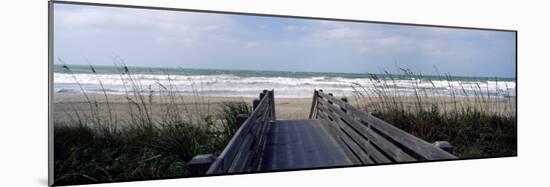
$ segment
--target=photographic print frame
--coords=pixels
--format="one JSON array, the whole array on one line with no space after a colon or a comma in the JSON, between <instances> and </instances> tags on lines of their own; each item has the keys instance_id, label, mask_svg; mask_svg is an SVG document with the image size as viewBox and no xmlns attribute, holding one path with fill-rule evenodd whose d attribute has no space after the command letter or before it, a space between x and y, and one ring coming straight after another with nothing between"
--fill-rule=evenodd
<instances>
[{"instance_id":1,"label":"photographic print frame","mask_svg":"<svg viewBox=\"0 0 550 187\"><path fill-rule=\"evenodd\" d=\"M378 22L368 21L348 20L340 19L318 18L303 17L291 16L273 15L257 14L243 13L225 12L214 11L196 10L176 9L168 8L146 7L135 6L119 5L112 5L89 3L78 3L59 1L50 2L50 61L51 68L50 69L50 80L53 82L50 82L50 113L55 112L54 106L53 99L54 95L61 90L54 91L55 84L54 75L56 71L54 66L54 62L58 59L55 59L55 47L54 43L55 39L53 39L54 35L53 26L51 25L55 16L53 13L53 8L54 4L67 5L99 6L100 7L125 8L151 10L181 11L185 12L200 13L226 14L230 15L241 16L255 16L275 18L292 19L321 20L319 21L337 21L355 23L383 24L391 24L399 26L429 27L439 28L458 29L470 29L482 31L510 32L514 34L514 44L518 43L517 42L517 31L492 29L478 28L454 27L444 26L424 25L412 24L398 23ZM243 171L239 172L235 172L235 174L250 173L266 172L281 171L287 171L309 169L330 168L345 167L364 166L364 164L357 165L351 164L353 165L341 165L319 166L303 168L291 168L275 169L267 171L255 171L249 172ZM273 99L265 99L268 98L273 98L277 96L270 90L264 91L264 88L260 88L256 94L261 94L257 101L259 106L275 106ZM53 170L55 166L54 165L52 160L55 159L53 153L55 148L53 144L54 142L54 133L55 135L53 124L53 114L50 114L50 136L50 156L54 159L50 159L50 172L51 176L50 181L54 176L55 170ZM337 99L329 97L331 94L326 94L322 91L316 89L312 91L313 98L323 98L321 105L325 104L332 104L336 102L341 102L340 98ZM358 134L352 135L351 133L356 133L362 130L352 129L347 129L347 131L344 131L349 137L354 138L352 137L358 138L367 136L371 136L370 138L374 139L378 137L382 139L388 139L387 134L380 136L368 134L368 130L365 130L365 134ZM382 146L393 146L390 144L381 144L371 143L367 138L366 142L369 144L362 144L366 147L370 145L371 149L376 150L383 150ZM393 158L389 160L398 159L397 154L392 157L392 152L379 151L381 154L376 156L384 157ZM211 161L214 155L210 155L205 157L198 157L197 159L199 163ZM103 182L115 182L124 181L145 180L147 179L141 179L126 179L110 181L100 181ZM378 119L376 116L381 114L374 114L370 113L365 117L364 121L372 119L371 117L375 117L377 121ZM460 160L464 159L487 158L500 157L498 156L485 156L481 157L476 157L460 158ZM437 159L437 161L448 160L455 160L456 157L445 157ZM356 143L355 148L349 148L349 150L354 150L367 149L360 147L360 143ZM431 160L416 161L411 160L410 162L404 161L398 163L408 163L427 162ZM101 71L99 65L98 67L94 67L90 65L90 67L84 67L89 69L91 66L91 71ZM369 159L373 159L375 156L373 156L366 154L369 158L359 162L364 163L362 162L368 163ZM186 177L184 176L178 176L176 177L156 177L151 179L175 178ZM377 133L383 134L379 128L384 128L388 126L382 126L380 127L375 127ZM514 115L516 115L516 106L517 100L514 100L513 103ZM514 75L513 82L516 83L516 74L517 70L514 66ZM517 95L517 90L515 87L512 92L515 98ZM437 152L441 152L444 156L447 153L440 151L444 149L433 149ZM354 120L352 119L348 121L344 121L344 123L362 123L361 121L357 122L349 122ZM401 133L398 127L397 130L392 131L388 133ZM314 131L316 130L307 129L307 123L303 123L307 131ZM123 65L118 68L122 68L126 73L129 70L124 70L127 66ZM391 163L384 163L377 163L374 165L378 165L393 164ZM67 69L71 71L75 69L67 65ZM340 107L347 104L333 104L336 106ZM447 146L447 143L443 142L438 143L443 145L443 147ZM207 176L222 175L217 173L213 173ZM88 182L79 183L81 184L86 183L97 183L92 180ZM361 117L360 113L359 116L354 116L350 118L362 118ZM275 109L270 109L268 107L264 110L270 110L274 111ZM333 112L335 108L327 108ZM355 155L360 153L345 153L347 154L351 154ZM506 156L514 156L517 154L515 153ZM58 68L64 69L63 65L61 65ZM269 105L265 105L265 103L272 103L274 104ZM334 114L327 114L330 115L336 115L338 112L334 112ZM517 46L513 45L514 49L517 50ZM514 60L516 67L517 65L516 58ZM408 147L409 151L415 148ZM313 111L315 107L314 108L312 104L311 111ZM351 140L354 142L357 142L361 140ZM220 159L215 158L216 161L220 162ZM428 144L422 143L423 146L427 146ZM345 146L353 147L354 145L346 145ZM270 115L274 116L276 114L274 112ZM404 74L409 73L406 69ZM345 115L341 118L350 117ZM515 58L516 54L514 50L514 58ZM309 125L309 126L314 126L318 124ZM391 126L389 126L392 129L396 129ZM301 149L295 147L292 149ZM78 68L75 72L79 72ZM221 173L224 175L229 173ZM235 133L239 132L237 129ZM79 68L85 68L83 67L76 67ZM250 115L254 114L253 111ZM347 128L345 127L338 127L341 128ZM267 140L260 140L263 141L269 141ZM333 141L332 139L327 141ZM224 147L224 150L228 147ZM402 149L402 147L396 147ZM233 165L230 162L229 165ZM313 102L316 103L315 99ZM336 145L341 145L339 144L333 144ZM261 98L263 100L258 100ZM312 114L314 112L309 112ZM479 91L481 92L481 88ZM139 96L136 98L140 98ZM325 135L329 133L323 134ZM394 145L394 149L396 148ZM354 126L360 128L360 127Z\"/></svg>"}]
</instances>

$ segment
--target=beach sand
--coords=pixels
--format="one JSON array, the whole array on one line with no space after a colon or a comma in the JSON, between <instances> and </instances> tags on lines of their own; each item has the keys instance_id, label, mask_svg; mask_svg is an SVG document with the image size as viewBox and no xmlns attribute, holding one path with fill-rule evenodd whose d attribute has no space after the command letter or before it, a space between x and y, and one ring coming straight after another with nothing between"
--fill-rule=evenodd
<instances>
[{"instance_id":1,"label":"beach sand","mask_svg":"<svg viewBox=\"0 0 550 187\"><path fill-rule=\"evenodd\" d=\"M176 102L183 113L202 114L216 114L221 111L224 102L246 102L250 107L255 98L251 97L210 97L202 96L198 97L190 96L178 96ZM91 113L90 105L82 94L70 94L56 93L54 96L54 108L53 113L55 122L70 122L71 118L76 118L74 111L84 114ZM276 119L307 119L311 108L311 98L279 98L275 97L276 111ZM108 95L108 100L112 113L116 114L116 119L125 119L129 118L130 102L124 95ZM152 105L148 105L153 113L154 117L158 118L166 108L165 106L170 102L165 99L158 96L151 96ZM106 100L104 95L88 95L88 99L97 101L102 117L108 117L108 108L106 104ZM149 97L145 96L144 99L148 104ZM132 98L133 101L140 102L137 98Z\"/></svg>"},{"instance_id":2,"label":"beach sand","mask_svg":"<svg viewBox=\"0 0 550 187\"><path fill-rule=\"evenodd\" d=\"M211 115L215 115L220 113L224 102L246 102L250 107L255 97L235 97L177 96L175 103L177 103L184 116ZM454 100L460 109L461 105L470 106L490 112L505 113L515 113L515 104L511 107L510 103L515 103L515 97L511 100L504 98L488 100L486 105L474 100L474 98L458 97L453 100L451 97L431 97L427 98L423 98L424 107L431 107L431 103L437 103L442 113L456 108ZM82 94L72 94L56 93L54 96L54 121L59 122L74 123L75 117L75 110L82 114L91 114L90 105ZM310 113L312 98L281 98L275 97L276 120L286 120L307 119ZM116 119L124 120L129 118L131 101L127 99L124 95L108 95L108 99L110 104L110 108ZM170 102L166 100L166 97L154 96L150 98L146 96L144 98L147 104L151 98L152 104L148 105L150 111L152 111L154 120L158 120ZM362 109L366 105L370 108L380 103L380 99L373 97L366 97L358 101L355 97L348 97L349 102L354 106L361 106ZM94 94L96 95L88 95L89 99L97 101L102 118L109 118L108 109L104 95ZM402 97L397 99L409 108L415 108L416 98L412 97ZM132 98L132 101L139 102L137 98Z\"/></svg>"}]
</instances>

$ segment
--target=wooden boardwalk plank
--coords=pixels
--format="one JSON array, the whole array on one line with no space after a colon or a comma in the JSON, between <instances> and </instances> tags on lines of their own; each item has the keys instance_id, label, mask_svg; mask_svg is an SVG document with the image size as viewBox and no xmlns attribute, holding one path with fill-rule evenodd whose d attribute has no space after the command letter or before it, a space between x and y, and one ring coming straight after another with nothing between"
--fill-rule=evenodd
<instances>
[{"instance_id":1,"label":"wooden boardwalk plank","mask_svg":"<svg viewBox=\"0 0 550 187\"><path fill-rule=\"evenodd\" d=\"M206 174L238 173L260 171L272 171L330 167L356 165L367 165L396 162L409 162L419 160L455 159L455 156L388 123L356 108L347 103L347 99L338 99L330 94L326 94L321 91L315 91L310 112L309 120L275 120L274 91L264 90L260 95L260 100L254 100L254 110L237 131L218 158L214 161Z\"/></svg>"},{"instance_id":2,"label":"wooden boardwalk plank","mask_svg":"<svg viewBox=\"0 0 550 187\"><path fill-rule=\"evenodd\" d=\"M435 160L456 159L457 157L443 150L436 147L431 144L396 127L380 119L375 117L368 113L362 111L330 95L317 91L318 95L339 106L346 109L347 113L343 116L358 118L358 120L368 125L370 129L375 129L379 132L387 137L396 143L401 145L414 152L424 158L420 159L431 160ZM401 155L399 158L405 161L410 160L410 156L401 154L403 153L396 149L391 149L393 154ZM322 99L318 99L319 101Z\"/></svg>"},{"instance_id":3,"label":"wooden boardwalk plank","mask_svg":"<svg viewBox=\"0 0 550 187\"><path fill-rule=\"evenodd\" d=\"M332 136L322 126L318 120L278 120L270 124L271 126L267 135L267 140L260 168L260 171L267 171L312 168L343 166L352 165L352 163L343 150Z\"/></svg>"}]
</instances>

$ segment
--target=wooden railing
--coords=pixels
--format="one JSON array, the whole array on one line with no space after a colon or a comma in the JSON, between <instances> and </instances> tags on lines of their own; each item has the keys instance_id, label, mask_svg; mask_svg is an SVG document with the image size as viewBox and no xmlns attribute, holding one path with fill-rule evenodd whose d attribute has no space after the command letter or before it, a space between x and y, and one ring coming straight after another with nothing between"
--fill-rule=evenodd
<instances>
[{"instance_id":1,"label":"wooden railing","mask_svg":"<svg viewBox=\"0 0 550 187\"><path fill-rule=\"evenodd\" d=\"M266 140L266 133L268 132L269 124L272 120L275 120L274 95L274 91L264 90L260 95L260 99L254 101L254 109L253 111L240 127L222 152L211 165L206 173L208 175L217 174L250 172L258 170L260 165L263 152Z\"/></svg>"},{"instance_id":2,"label":"wooden railing","mask_svg":"<svg viewBox=\"0 0 550 187\"><path fill-rule=\"evenodd\" d=\"M370 113L361 111L347 103L347 99L338 99L330 94L323 93L322 90L315 90L314 93L310 115L310 119L320 119L323 124L328 127L331 134L338 139L340 145L343 147L354 163L359 164L371 164L401 162L411 162L421 160L441 160L456 159L457 157L448 152L406 132L374 116Z\"/></svg>"}]
</instances>

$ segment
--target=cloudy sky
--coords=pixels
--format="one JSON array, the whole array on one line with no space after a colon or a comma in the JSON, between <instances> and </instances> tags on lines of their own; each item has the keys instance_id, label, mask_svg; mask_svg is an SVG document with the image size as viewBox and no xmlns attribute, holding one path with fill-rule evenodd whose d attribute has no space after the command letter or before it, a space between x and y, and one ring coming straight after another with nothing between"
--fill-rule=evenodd
<instances>
[{"instance_id":1,"label":"cloudy sky","mask_svg":"<svg viewBox=\"0 0 550 187\"><path fill-rule=\"evenodd\" d=\"M364 23L342 22L285 18L154 10L59 4L55 4L54 17L54 57L62 59L66 64L87 64L86 59L96 65L113 65L113 57L118 56L124 59L127 65L137 66L199 68L299 71L327 72L380 73L385 70L396 71L398 67L407 67L416 72L427 74L435 74L435 67L442 73L449 73L453 75L501 77L515 77L515 34L511 32L487 31Z\"/></svg>"}]
</instances>

